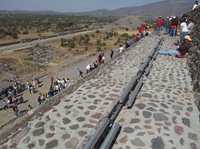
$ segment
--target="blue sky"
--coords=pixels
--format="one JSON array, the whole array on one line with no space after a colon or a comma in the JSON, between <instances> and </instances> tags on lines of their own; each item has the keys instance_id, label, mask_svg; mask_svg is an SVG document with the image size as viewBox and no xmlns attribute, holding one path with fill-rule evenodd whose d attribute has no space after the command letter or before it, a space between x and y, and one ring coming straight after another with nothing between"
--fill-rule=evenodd
<instances>
[{"instance_id":1,"label":"blue sky","mask_svg":"<svg viewBox=\"0 0 200 149\"><path fill-rule=\"evenodd\" d=\"M49 10L65 12L85 11L92 10L100 9L104 8L109 9L113 9L128 6L136 6L154 2L161 1L162 0L0 0L0 10L32 10L36 11L41 10Z\"/></svg>"}]
</instances>

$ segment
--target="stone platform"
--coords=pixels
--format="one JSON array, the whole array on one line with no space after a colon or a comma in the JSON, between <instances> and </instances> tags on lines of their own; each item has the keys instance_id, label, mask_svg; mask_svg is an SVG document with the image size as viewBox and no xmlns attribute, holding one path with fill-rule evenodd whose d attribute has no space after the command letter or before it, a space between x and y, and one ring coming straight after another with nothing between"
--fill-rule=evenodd
<instances>
[{"instance_id":1,"label":"stone platform","mask_svg":"<svg viewBox=\"0 0 200 149\"><path fill-rule=\"evenodd\" d=\"M158 56L157 60L156 60L149 76L145 78L144 85L138 96L138 97L132 109L128 109L124 107L119 116L117 121L122 125L122 129L115 144L114 145L113 149L200 149L200 133L199 112L194 102L193 93L192 89L190 76L187 68L186 59L179 59L171 57L165 56ZM163 45L160 49L176 49L173 45L177 38L170 38L165 36Z\"/></svg>"},{"instance_id":2,"label":"stone platform","mask_svg":"<svg viewBox=\"0 0 200 149\"><path fill-rule=\"evenodd\" d=\"M134 47L125 52L125 53L111 62L111 64L107 65L92 79L82 84L76 91L69 95L65 96L57 106L52 107L52 109L38 117L34 117L29 123L27 127L21 129L20 133L10 138L9 141L0 146L0 148L5 149L7 148L12 149L40 149L49 149L53 148L60 149L75 149L82 142L84 138L91 134L99 121L101 119L110 111L114 103L119 100L119 98L124 87L130 80L132 76L136 75L141 62L143 62L145 57L156 47L159 41L160 37L154 36L150 36L140 41L135 47Z\"/></svg>"}]
</instances>

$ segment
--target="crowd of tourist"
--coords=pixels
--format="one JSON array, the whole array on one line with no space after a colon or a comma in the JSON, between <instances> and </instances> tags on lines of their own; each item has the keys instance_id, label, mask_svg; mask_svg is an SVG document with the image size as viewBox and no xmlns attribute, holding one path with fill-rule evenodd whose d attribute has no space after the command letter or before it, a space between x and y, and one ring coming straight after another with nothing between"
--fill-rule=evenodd
<instances>
[{"instance_id":1,"label":"crowd of tourist","mask_svg":"<svg viewBox=\"0 0 200 149\"><path fill-rule=\"evenodd\" d=\"M31 81L27 81L26 84L26 89L30 92L28 93L32 94L36 93L38 88L40 87L41 83L38 78L36 78Z\"/></svg>"},{"instance_id":2,"label":"crowd of tourist","mask_svg":"<svg viewBox=\"0 0 200 149\"><path fill-rule=\"evenodd\" d=\"M43 103L41 101L46 101L44 100L43 99L43 98L46 98L51 97L57 94L66 88L70 85L70 80L69 78L65 79L67 78L61 78L63 79L58 78L54 80L53 76L51 79L51 83L48 93L46 95L42 94L40 94L38 98L38 102L39 104ZM42 100L40 99L41 98L42 98Z\"/></svg>"},{"instance_id":3,"label":"crowd of tourist","mask_svg":"<svg viewBox=\"0 0 200 149\"><path fill-rule=\"evenodd\" d=\"M12 80L8 80L8 81L11 85L10 84L7 88L3 89L2 90L0 93L0 110L5 109L7 109L12 108L16 115L20 114L18 112L18 105L25 102L23 97L22 92L26 90L26 88L24 84L20 81L16 79Z\"/></svg>"},{"instance_id":4,"label":"crowd of tourist","mask_svg":"<svg viewBox=\"0 0 200 149\"><path fill-rule=\"evenodd\" d=\"M192 46L192 39L190 35L191 32L194 26L195 26L194 21L193 19L186 15L184 15L180 18L179 18L176 16L171 16L164 19L160 17L157 19L156 24L156 28L158 28L157 24L158 24L159 20L162 20L159 26L160 28L164 28L166 29L166 33L173 37L178 35L178 32L180 37L180 38L178 42L178 48L174 50L162 50L159 52L161 55L165 55L174 56L178 58L184 58L186 57L189 50ZM198 1L195 1L195 3L193 7L193 10L200 6L199 5Z\"/></svg>"},{"instance_id":5,"label":"crowd of tourist","mask_svg":"<svg viewBox=\"0 0 200 149\"><path fill-rule=\"evenodd\" d=\"M141 40L140 39L145 37L145 36L149 35L150 31L149 32L150 27L148 23L145 22L141 24L137 27L138 33L135 38L135 41Z\"/></svg>"},{"instance_id":6,"label":"crowd of tourist","mask_svg":"<svg viewBox=\"0 0 200 149\"><path fill-rule=\"evenodd\" d=\"M92 63L87 65L86 68L86 74L92 71L102 64L104 64L106 59L105 53L104 52L100 52L97 57L95 61ZM110 54L110 59L113 59L115 53L121 53L125 51L125 49L129 48L134 42L134 39L131 39L127 40L124 44L120 44L119 48L115 49L111 49ZM82 77L83 77L83 72L78 69L79 73L79 76Z\"/></svg>"}]
</instances>

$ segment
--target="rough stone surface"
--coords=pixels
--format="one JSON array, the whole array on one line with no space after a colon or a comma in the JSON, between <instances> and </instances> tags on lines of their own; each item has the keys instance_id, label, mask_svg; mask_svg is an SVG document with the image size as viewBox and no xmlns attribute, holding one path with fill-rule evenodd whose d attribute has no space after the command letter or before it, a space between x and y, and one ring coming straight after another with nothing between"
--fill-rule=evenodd
<instances>
[{"instance_id":1,"label":"rough stone surface","mask_svg":"<svg viewBox=\"0 0 200 149\"><path fill-rule=\"evenodd\" d=\"M168 120L167 116L163 115L165 114L159 113L154 113L153 118L154 116L155 121L167 121Z\"/></svg>"},{"instance_id":2,"label":"rough stone surface","mask_svg":"<svg viewBox=\"0 0 200 149\"><path fill-rule=\"evenodd\" d=\"M154 63L151 71L148 77L144 79L144 85L136 99L135 104L132 109L123 109L119 116L119 117L124 119L123 122L117 121L122 125L122 129L127 126L134 128L134 132L130 133L126 133L122 131L119 135L119 139L122 136L127 135L127 140L126 144L131 148L142 149L185 149L198 148L200 145L199 135L200 133L200 126L198 118L199 114L198 110L194 102L195 102L192 90L191 81L187 68L186 61L185 59L178 59L173 57L167 56L160 56L160 54ZM168 36L164 36L164 42L160 49L176 49L177 47L173 44L178 38L169 38ZM146 146L137 146L133 144L133 140L138 138L144 142ZM117 139L117 143L114 144L114 149L125 148L125 145Z\"/></svg>"},{"instance_id":3,"label":"rough stone surface","mask_svg":"<svg viewBox=\"0 0 200 149\"><path fill-rule=\"evenodd\" d=\"M131 142L132 144L138 147L142 147L146 145L145 144L140 138L135 138L137 139L131 140Z\"/></svg>"},{"instance_id":4,"label":"rough stone surface","mask_svg":"<svg viewBox=\"0 0 200 149\"><path fill-rule=\"evenodd\" d=\"M127 133L131 133L134 132L134 129L130 127L125 127L123 131Z\"/></svg>"},{"instance_id":5,"label":"rough stone surface","mask_svg":"<svg viewBox=\"0 0 200 149\"><path fill-rule=\"evenodd\" d=\"M143 114L144 118L150 118L152 114L152 113L147 111L143 111Z\"/></svg>"},{"instance_id":6,"label":"rough stone surface","mask_svg":"<svg viewBox=\"0 0 200 149\"><path fill-rule=\"evenodd\" d=\"M33 136L39 136L43 134L44 134L45 130L44 132L44 128L39 128L41 129L36 129L32 132L33 134Z\"/></svg>"},{"instance_id":7,"label":"rough stone surface","mask_svg":"<svg viewBox=\"0 0 200 149\"><path fill-rule=\"evenodd\" d=\"M46 149L49 149L56 148L58 144L58 141L57 140L53 140L49 142L47 142L46 147Z\"/></svg>"},{"instance_id":8,"label":"rough stone surface","mask_svg":"<svg viewBox=\"0 0 200 149\"><path fill-rule=\"evenodd\" d=\"M152 141L152 149L164 149L165 148L164 143L161 137L157 137L157 138L152 139L151 143Z\"/></svg>"}]
</instances>

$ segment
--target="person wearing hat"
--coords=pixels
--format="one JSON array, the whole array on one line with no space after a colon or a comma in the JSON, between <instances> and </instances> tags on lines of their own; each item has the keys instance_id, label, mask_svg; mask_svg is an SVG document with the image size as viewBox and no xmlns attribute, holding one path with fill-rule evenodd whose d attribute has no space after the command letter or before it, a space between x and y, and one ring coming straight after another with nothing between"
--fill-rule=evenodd
<instances>
[{"instance_id":1,"label":"person wearing hat","mask_svg":"<svg viewBox=\"0 0 200 149\"><path fill-rule=\"evenodd\" d=\"M185 56L188 52L188 51L192 46L192 38L188 35L186 35L183 40L178 49L177 48L178 53L177 53L176 57L181 58L185 57Z\"/></svg>"}]
</instances>

